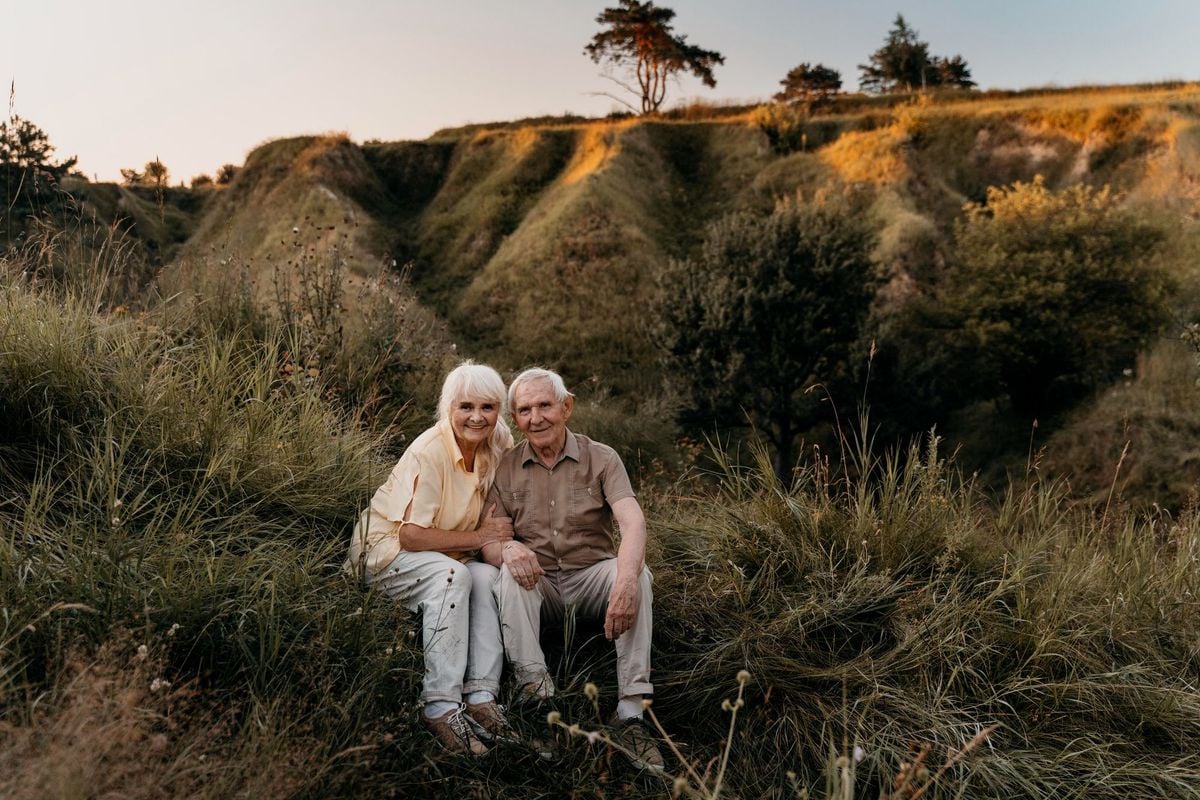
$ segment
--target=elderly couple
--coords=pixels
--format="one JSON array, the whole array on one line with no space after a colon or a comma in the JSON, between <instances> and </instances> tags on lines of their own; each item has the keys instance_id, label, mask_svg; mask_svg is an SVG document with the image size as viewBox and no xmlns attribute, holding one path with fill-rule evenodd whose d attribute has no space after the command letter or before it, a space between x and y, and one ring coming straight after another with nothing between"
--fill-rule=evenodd
<instances>
[{"instance_id":1,"label":"elderly couple","mask_svg":"<svg viewBox=\"0 0 1200 800\"><path fill-rule=\"evenodd\" d=\"M615 643L620 698L614 715L620 739L638 767L660 770L664 763L649 726L643 721L643 699L650 695L651 583L644 561L646 531L644 518L621 460L611 448L567 429L575 400L557 373L535 367L516 376L506 393L501 376L490 367L467 362L452 370L443 383L436 424L414 440L372 499L354 531L347 565L368 583L421 616L425 665L422 720L445 750L478 756L488 752L487 742L521 740L497 699L505 654L511 664L520 701L540 702L555 694L539 639L540 622L561 620L569 613L603 620L605 636ZM527 440L516 448L505 415L507 409ZM614 548L613 518L621 530L620 548Z\"/></svg>"}]
</instances>

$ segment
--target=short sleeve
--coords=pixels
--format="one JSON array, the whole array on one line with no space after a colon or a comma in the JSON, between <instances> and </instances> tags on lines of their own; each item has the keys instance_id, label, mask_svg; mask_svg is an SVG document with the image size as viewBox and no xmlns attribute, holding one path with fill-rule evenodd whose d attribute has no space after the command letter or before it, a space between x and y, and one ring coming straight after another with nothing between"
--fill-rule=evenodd
<instances>
[{"instance_id":1,"label":"short sleeve","mask_svg":"<svg viewBox=\"0 0 1200 800\"><path fill-rule=\"evenodd\" d=\"M437 467L419 454L409 459L401 459L389 479L388 491L375 508L376 512L392 522L413 524L425 528L435 527L435 520L441 504L443 475Z\"/></svg>"},{"instance_id":2,"label":"short sleeve","mask_svg":"<svg viewBox=\"0 0 1200 800\"><path fill-rule=\"evenodd\" d=\"M487 510L494 506L505 515L511 516L512 509L507 507L502 498L502 493L494 482L483 505L484 510L483 514L487 514Z\"/></svg>"},{"instance_id":3,"label":"short sleeve","mask_svg":"<svg viewBox=\"0 0 1200 800\"><path fill-rule=\"evenodd\" d=\"M617 501L630 497L636 497L624 464L614 450L607 448L606 461L602 474L603 489L605 500L610 506Z\"/></svg>"}]
</instances>

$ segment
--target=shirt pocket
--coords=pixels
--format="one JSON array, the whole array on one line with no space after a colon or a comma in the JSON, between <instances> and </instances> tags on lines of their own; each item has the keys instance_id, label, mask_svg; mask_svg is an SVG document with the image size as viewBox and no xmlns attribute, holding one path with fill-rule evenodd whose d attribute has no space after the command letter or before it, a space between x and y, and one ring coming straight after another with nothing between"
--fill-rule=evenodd
<instances>
[{"instance_id":1,"label":"shirt pocket","mask_svg":"<svg viewBox=\"0 0 1200 800\"><path fill-rule=\"evenodd\" d=\"M529 490L509 491L505 490L500 492L502 502L506 508L497 509L497 513L504 513L507 509L507 514L513 519L514 530L534 523L533 515L534 511L529 506Z\"/></svg>"},{"instance_id":2,"label":"shirt pocket","mask_svg":"<svg viewBox=\"0 0 1200 800\"><path fill-rule=\"evenodd\" d=\"M571 511L569 522L572 528L593 529L601 523L606 503L604 498L602 482L596 479L585 486L575 488L573 492Z\"/></svg>"}]
</instances>

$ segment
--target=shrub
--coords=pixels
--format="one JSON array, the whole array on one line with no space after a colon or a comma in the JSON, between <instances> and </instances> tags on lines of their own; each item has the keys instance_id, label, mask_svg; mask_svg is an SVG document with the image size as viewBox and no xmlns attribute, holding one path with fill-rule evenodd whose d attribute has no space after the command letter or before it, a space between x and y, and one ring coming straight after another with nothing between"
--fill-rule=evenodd
<instances>
[{"instance_id":1,"label":"shrub","mask_svg":"<svg viewBox=\"0 0 1200 800\"><path fill-rule=\"evenodd\" d=\"M818 418L815 399L807 392L816 382L835 383L847 376L850 348L857 342L878 282L871 258L873 235L847 199L821 199L809 203L784 201L769 217L737 212L711 225L696 259L672 262L660 281L661 340L669 366L682 382L691 424L729 429L749 422L760 429L774 447L780 475L792 467L794 438Z\"/></svg>"},{"instance_id":2,"label":"shrub","mask_svg":"<svg viewBox=\"0 0 1200 800\"><path fill-rule=\"evenodd\" d=\"M1142 221L1106 189L1096 190L1082 185L1053 193L1041 179L989 190L986 205L970 204L956 230L955 261L941 297L956 340L947 343L960 362L958 371L981 397L1007 392L1018 412L1031 415L1059 410L1132 365L1138 351L1167 320L1171 282L1157 261L1165 237L1162 229Z\"/></svg>"}]
</instances>

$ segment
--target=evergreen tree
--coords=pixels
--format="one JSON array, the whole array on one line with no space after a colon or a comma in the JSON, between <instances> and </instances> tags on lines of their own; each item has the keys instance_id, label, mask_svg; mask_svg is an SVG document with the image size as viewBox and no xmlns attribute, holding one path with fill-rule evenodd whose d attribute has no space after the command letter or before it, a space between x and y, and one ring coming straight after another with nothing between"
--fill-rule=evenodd
<instances>
[{"instance_id":1,"label":"evergreen tree","mask_svg":"<svg viewBox=\"0 0 1200 800\"><path fill-rule=\"evenodd\" d=\"M806 62L793 68L780 83L784 88L773 97L776 101L804 105L811 108L828 102L830 98L841 90L842 83L840 72L821 64L810 64Z\"/></svg>"},{"instance_id":2,"label":"evergreen tree","mask_svg":"<svg viewBox=\"0 0 1200 800\"><path fill-rule=\"evenodd\" d=\"M878 93L921 90L939 87L972 88L976 86L966 62L961 55L945 58L931 55L928 44L918 38L918 32L908 24L902 15L898 14L886 38L883 46L871 55L867 64L860 64L860 85L863 91Z\"/></svg>"}]
</instances>

